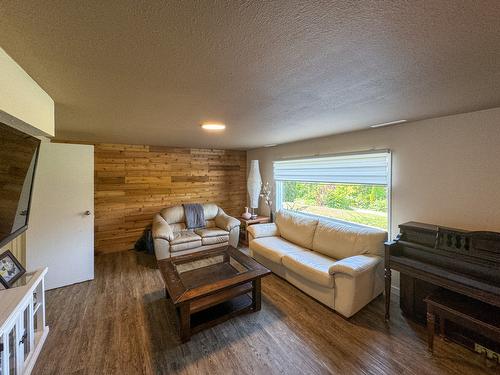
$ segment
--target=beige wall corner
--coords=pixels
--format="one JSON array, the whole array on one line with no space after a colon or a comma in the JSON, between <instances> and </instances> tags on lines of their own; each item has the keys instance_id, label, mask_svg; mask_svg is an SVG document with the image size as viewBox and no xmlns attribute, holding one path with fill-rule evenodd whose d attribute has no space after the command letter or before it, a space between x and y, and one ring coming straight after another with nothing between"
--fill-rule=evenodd
<instances>
[{"instance_id":1,"label":"beige wall corner","mask_svg":"<svg viewBox=\"0 0 500 375\"><path fill-rule=\"evenodd\" d=\"M0 47L0 121L26 132L35 135L53 137L55 134L54 101L18 64Z\"/></svg>"}]
</instances>

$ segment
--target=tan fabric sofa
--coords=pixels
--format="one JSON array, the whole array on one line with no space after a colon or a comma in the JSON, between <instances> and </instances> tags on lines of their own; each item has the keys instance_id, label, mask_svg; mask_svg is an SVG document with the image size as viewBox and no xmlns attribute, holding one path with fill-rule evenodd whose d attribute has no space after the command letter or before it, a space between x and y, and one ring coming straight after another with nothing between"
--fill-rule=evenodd
<instances>
[{"instance_id":1,"label":"tan fabric sofa","mask_svg":"<svg viewBox=\"0 0 500 375\"><path fill-rule=\"evenodd\" d=\"M350 317L376 297L382 293L384 284L383 265L384 242L387 238L387 232L364 226L325 219L320 219L287 211L277 211L275 223L254 225L248 227L250 255L256 260L303 291L346 317Z\"/></svg>"},{"instance_id":2,"label":"tan fabric sofa","mask_svg":"<svg viewBox=\"0 0 500 375\"><path fill-rule=\"evenodd\" d=\"M154 216L153 222L152 231L155 254L158 260L171 257L227 245L237 247L239 238L239 231L240 221L226 214L221 208L214 204L208 203L203 205L206 228L190 230L186 228L184 210L182 205L169 207L164 209Z\"/></svg>"}]
</instances>

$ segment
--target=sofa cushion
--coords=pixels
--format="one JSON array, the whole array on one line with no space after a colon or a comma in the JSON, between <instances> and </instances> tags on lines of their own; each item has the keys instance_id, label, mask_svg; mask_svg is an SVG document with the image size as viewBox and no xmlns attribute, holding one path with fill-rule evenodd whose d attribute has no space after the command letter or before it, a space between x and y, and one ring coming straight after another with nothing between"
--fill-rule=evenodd
<instances>
[{"instance_id":1,"label":"sofa cushion","mask_svg":"<svg viewBox=\"0 0 500 375\"><path fill-rule=\"evenodd\" d=\"M300 246L310 249L312 248L313 238L318 223L318 219L309 217L296 213L289 212L281 210L277 212L276 218L275 222L280 232L281 237Z\"/></svg>"},{"instance_id":2,"label":"sofa cushion","mask_svg":"<svg viewBox=\"0 0 500 375\"><path fill-rule=\"evenodd\" d=\"M258 255L278 264L281 264L281 260L284 255L298 252L309 251L288 241L280 237L263 237L252 240L249 245L250 249Z\"/></svg>"},{"instance_id":3,"label":"sofa cushion","mask_svg":"<svg viewBox=\"0 0 500 375\"><path fill-rule=\"evenodd\" d=\"M306 279L319 285L326 287L333 288L334 284L333 272L330 272L331 267L335 264L335 260L326 256L310 251L304 251L300 252L283 255L282 262L286 269L292 271Z\"/></svg>"},{"instance_id":4,"label":"sofa cushion","mask_svg":"<svg viewBox=\"0 0 500 375\"><path fill-rule=\"evenodd\" d=\"M280 234L277 225L274 223L268 223L264 224L258 224L252 225L247 228L248 233L255 239L258 238L263 237L280 236Z\"/></svg>"},{"instance_id":5,"label":"sofa cushion","mask_svg":"<svg viewBox=\"0 0 500 375\"><path fill-rule=\"evenodd\" d=\"M369 228L367 227L358 232L358 236L354 245L354 255L368 254L375 255L382 257L384 256L384 251L385 247L384 242L387 241L388 235L386 231L381 230L374 228Z\"/></svg>"},{"instance_id":6,"label":"sofa cushion","mask_svg":"<svg viewBox=\"0 0 500 375\"><path fill-rule=\"evenodd\" d=\"M319 220L313 240L312 249L323 254L336 259L343 259L352 256L366 254L381 255L387 235L385 231L373 228L326 220Z\"/></svg>"}]
</instances>

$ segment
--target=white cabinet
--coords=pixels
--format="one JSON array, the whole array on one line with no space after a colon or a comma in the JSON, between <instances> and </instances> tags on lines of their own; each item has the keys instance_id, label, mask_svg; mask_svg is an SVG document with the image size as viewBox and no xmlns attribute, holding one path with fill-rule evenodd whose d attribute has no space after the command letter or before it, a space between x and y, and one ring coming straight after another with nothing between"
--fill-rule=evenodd
<instances>
[{"instance_id":1,"label":"white cabinet","mask_svg":"<svg viewBox=\"0 0 500 375\"><path fill-rule=\"evenodd\" d=\"M19 373L18 368L18 352L16 342L17 344L18 332L18 323L17 318L12 324L6 327L5 332L5 342L4 349L6 353L5 373L11 375L16 375Z\"/></svg>"},{"instance_id":2,"label":"white cabinet","mask_svg":"<svg viewBox=\"0 0 500 375\"><path fill-rule=\"evenodd\" d=\"M33 368L49 330L45 323L45 308L44 279L47 269L43 269L26 275L23 285L0 291L0 375L14 375L29 374Z\"/></svg>"}]
</instances>

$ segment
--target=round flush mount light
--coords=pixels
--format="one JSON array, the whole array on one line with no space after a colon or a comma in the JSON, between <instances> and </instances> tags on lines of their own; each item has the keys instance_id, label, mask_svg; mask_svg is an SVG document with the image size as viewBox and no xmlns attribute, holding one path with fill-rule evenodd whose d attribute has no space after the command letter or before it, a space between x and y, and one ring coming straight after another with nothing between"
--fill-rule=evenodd
<instances>
[{"instance_id":1,"label":"round flush mount light","mask_svg":"<svg viewBox=\"0 0 500 375\"><path fill-rule=\"evenodd\" d=\"M205 130L216 131L220 131L225 129L226 128L225 124L219 123L204 123L200 126Z\"/></svg>"}]
</instances>

